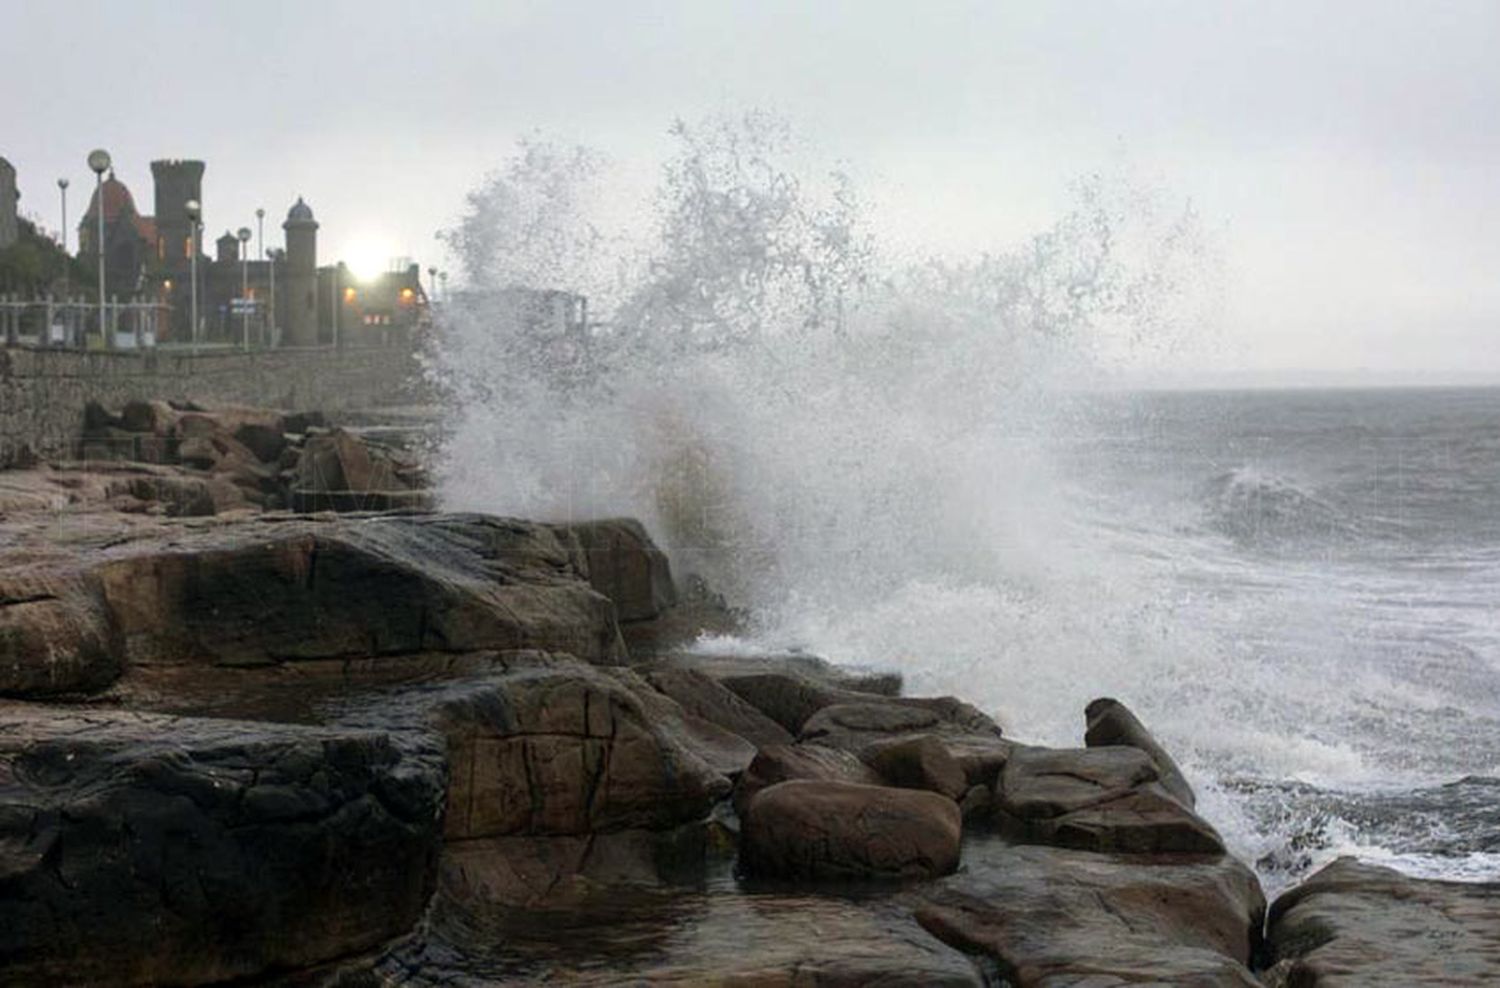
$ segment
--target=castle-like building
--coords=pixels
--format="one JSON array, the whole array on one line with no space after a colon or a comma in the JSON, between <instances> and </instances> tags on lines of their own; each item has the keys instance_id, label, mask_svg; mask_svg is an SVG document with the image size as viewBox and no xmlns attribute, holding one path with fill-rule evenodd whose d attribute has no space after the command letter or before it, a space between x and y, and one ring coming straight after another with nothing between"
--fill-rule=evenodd
<instances>
[{"instance_id":1,"label":"castle-like building","mask_svg":"<svg viewBox=\"0 0 1500 988\"><path fill-rule=\"evenodd\" d=\"M317 258L317 222L311 208L299 197L284 221L285 249L268 251L264 257L249 258L250 245L228 231L216 239L214 255L206 255L201 234L204 161L174 160L153 161L154 214L142 215L129 189L111 172L94 192L78 227L79 259L90 260L98 255L99 219L102 210L107 295L120 299L149 299L169 308L171 315L159 340L240 343L257 346L313 346L321 344L382 344L402 341L428 322L428 299L421 283L419 266L409 263L373 279L354 279L343 264L319 266ZM197 277L198 325L196 334L192 325L193 277ZM190 203L198 203L197 237ZM0 168L0 190L5 178Z\"/></svg>"}]
</instances>

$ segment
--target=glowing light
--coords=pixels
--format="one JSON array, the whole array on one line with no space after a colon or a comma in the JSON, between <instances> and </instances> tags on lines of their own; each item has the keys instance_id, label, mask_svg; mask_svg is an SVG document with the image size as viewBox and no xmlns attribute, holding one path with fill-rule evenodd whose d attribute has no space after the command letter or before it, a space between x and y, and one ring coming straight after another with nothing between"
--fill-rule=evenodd
<instances>
[{"instance_id":1,"label":"glowing light","mask_svg":"<svg viewBox=\"0 0 1500 988\"><path fill-rule=\"evenodd\" d=\"M352 287L347 287L344 292L344 299L346 303L352 303L356 300L357 294L356 289Z\"/></svg>"},{"instance_id":2,"label":"glowing light","mask_svg":"<svg viewBox=\"0 0 1500 988\"><path fill-rule=\"evenodd\" d=\"M410 304L414 298L414 291L410 288L403 288L400 293L400 299L403 304Z\"/></svg>"},{"instance_id":3,"label":"glowing light","mask_svg":"<svg viewBox=\"0 0 1500 988\"><path fill-rule=\"evenodd\" d=\"M164 290L167 292L171 292L173 288L173 283L170 279L166 279L163 284Z\"/></svg>"},{"instance_id":4,"label":"glowing light","mask_svg":"<svg viewBox=\"0 0 1500 988\"><path fill-rule=\"evenodd\" d=\"M363 282L369 282L384 274L388 268L391 258L398 252L393 242L378 235L358 238L350 247L346 260L347 265L354 277Z\"/></svg>"}]
</instances>

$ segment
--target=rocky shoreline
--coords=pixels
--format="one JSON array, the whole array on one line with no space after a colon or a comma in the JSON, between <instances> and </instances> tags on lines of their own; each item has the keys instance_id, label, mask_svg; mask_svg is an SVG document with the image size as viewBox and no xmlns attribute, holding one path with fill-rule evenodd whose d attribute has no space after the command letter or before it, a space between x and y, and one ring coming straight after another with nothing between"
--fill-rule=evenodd
<instances>
[{"instance_id":1,"label":"rocky shoreline","mask_svg":"<svg viewBox=\"0 0 1500 988\"><path fill-rule=\"evenodd\" d=\"M1422 881L1342 858L1268 904L1254 873L1230 854L1171 757L1122 703L1102 698L1080 713L1080 747L1054 750L1024 743L959 697L905 697L898 676L839 669L809 655L711 655L693 647L698 629L734 624L709 598L680 599L666 558L633 520L554 524L425 510L419 475L402 456L320 423L154 404L90 417L91 438L130 448L125 461L0 474L0 967L6 984L482 985L519 983L735 985L1476 985L1500 983L1500 886Z\"/></svg>"}]
</instances>

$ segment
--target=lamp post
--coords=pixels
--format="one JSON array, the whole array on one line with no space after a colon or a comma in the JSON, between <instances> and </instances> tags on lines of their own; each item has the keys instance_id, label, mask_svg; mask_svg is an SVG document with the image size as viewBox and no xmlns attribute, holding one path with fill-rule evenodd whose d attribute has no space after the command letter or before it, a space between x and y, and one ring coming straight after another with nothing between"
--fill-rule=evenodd
<instances>
[{"instance_id":1,"label":"lamp post","mask_svg":"<svg viewBox=\"0 0 1500 988\"><path fill-rule=\"evenodd\" d=\"M252 234L248 227L241 227L236 233L241 246L240 251L242 266L242 285L241 304L242 326L242 349L249 350L248 324L249 320L248 269L248 242Z\"/></svg>"},{"instance_id":2,"label":"lamp post","mask_svg":"<svg viewBox=\"0 0 1500 988\"><path fill-rule=\"evenodd\" d=\"M431 298L432 301L436 301L437 295L437 283L438 269L434 266L429 266L428 270Z\"/></svg>"},{"instance_id":3,"label":"lamp post","mask_svg":"<svg viewBox=\"0 0 1500 988\"><path fill-rule=\"evenodd\" d=\"M276 284L275 277L276 265L284 255L285 251L272 248L268 256L269 264L269 296L268 305L269 309L270 345L274 346L279 345L276 323L277 312L276 305Z\"/></svg>"},{"instance_id":4,"label":"lamp post","mask_svg":"<svg viewBox=\"0 0 1500 988\"><path fill-rule=\"evenodd\" d=\"M67 246L68 238L67 215L67 189L70 181L65 177L61 177L56 181L60 191L61 205L61 243L64 256L63 283L63 299L65 305L69 294L70 266Z\"/></svg>"},{"instance_id":5,"label":"lamp post","mask_svg":"<svg viewBox=\"0 0 1500 988\"><path fill-rule=\"evenodd\" d=\"M190 338L194 350L197 350L199 328L198 305L198 284L197 265L201 209L201 205L198 200L190 199L185 204L185 210L190 221L190 272L191 290L190 317L191 321Z\"/></svg>"},{"instance_id":6,"label":"lamp post","mask_svg":"<svg viewBox=\"0 0 1500 988\"><path fill-rule=\"evenodd\" d=\"M446 303L448 295L448 290L447 286L448 280L448 272L442 270L439 274L439 278L441 283L441 290L442 300Z\"/></svg>"},{"instance_id":7,"label":"lamp post","mask_svg":"<svg viewBox=\"0 0 1500 988\"><path fill-rule=\"evenodd\" d=\"M87 163L96 176L97 237L98 299L101 335L105 338L105 347L113 347L113 342L109 337L107 322L105 288L105 251L104 247L105 229L105 213L102 186L103 174L111 166L111 157L105 149L95 149L88 154Z\"/></svg>"},{"instance_id":8,"label":"lamp post","mask_svg":"<svg viewBox=\"0 0 1500 988\"><path fill-rule=\"evenodd\" d=\"M265 213L264 208L256 208L255 213L257 221L257 232L258 260L265 260L265 254L263 238L263 220Z\"/></svg>"}]
</instances>

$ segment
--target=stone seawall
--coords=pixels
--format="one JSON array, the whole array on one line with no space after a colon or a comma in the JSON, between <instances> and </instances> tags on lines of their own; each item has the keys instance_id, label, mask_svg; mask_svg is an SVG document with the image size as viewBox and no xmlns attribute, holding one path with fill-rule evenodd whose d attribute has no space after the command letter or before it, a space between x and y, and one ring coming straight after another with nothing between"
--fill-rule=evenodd
<instances>
[{"instance_id":1,"label":"stone seawall","mask_svg":"<svg viewBox=\"0 0 1500 988\"><path fill-rule=\"evenodd\" d=\"M69 457L81 431L84 406L91 399L113 408L135 399L163 399L245 404L294 410L338 410L404 403L417 400L417 365L409 347L365 347L342 349L285 349L255 352L178 353L0 349L0 468L16 464L29 453L46 458Z\"/></svg>"}]
</instances>

